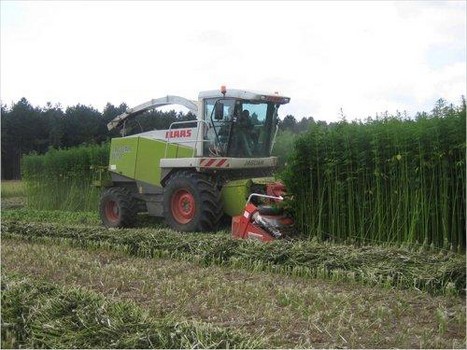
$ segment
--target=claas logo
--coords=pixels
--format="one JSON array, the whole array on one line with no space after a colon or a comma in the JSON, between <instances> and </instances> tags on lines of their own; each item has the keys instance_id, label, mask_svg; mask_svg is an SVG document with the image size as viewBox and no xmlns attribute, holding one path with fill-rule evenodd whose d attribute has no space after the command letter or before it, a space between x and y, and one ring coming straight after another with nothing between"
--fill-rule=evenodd
<instances>
[{"instance_id":1,"label":"claas logo","mask_svg":"<svg viewBox=\"0 0 467 350\"><path fill-rule=\"evenodd\" d=\"M166 134L166 138L188 138L192 136L192 130L188 129L180 129L182 130L177 130L167 131Z\"/></svg>"}]
</instances>

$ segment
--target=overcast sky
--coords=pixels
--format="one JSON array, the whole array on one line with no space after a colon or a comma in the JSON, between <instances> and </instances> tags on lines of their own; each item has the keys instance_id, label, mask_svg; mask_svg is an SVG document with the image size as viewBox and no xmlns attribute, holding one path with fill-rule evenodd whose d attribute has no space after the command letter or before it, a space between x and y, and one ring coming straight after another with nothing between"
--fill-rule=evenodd
<instances>
[{"instance_id":1,"label":"overcast sky","mask_svg":"<svg viewBox=\"0 0 467 350\"><path fill-rule=\"evenodd\" d=\"M93 106L101 111L107 102L117 105L124 101L130 106L170 94L197 100L198 91L217 89L222 85L232 88L279 92L292 98L290 104L281 108L280 115L293 114L297 119L312 116L317 120L335 121L339 119L341 107L348 119L365 118L387 110L391 113L405 110L411 115L418 111L429 111L440 97L458 105L466 90L466 1L364 2L273 1L245 2L190 2L76 1L22 2L1 0L1 101L8 106L25 96L34 106L45 106L46 102L61 103L64 107L80 103Z\"/></svg>"}]
</instances>

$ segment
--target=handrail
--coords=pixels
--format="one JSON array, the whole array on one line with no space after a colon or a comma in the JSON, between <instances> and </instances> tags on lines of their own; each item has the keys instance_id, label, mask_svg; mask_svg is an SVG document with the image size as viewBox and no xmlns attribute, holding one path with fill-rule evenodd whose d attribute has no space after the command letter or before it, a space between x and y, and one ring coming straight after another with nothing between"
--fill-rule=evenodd
<instances>
[{"instance_id":1,"label":"handrail","mask_svg":"<svg viewBox=\"0 0 467 350\"><path fill-rule=\"evenodd\" d=\"M204 120L200 120L196 119L198 120L192 120L173 122L170 124L166 138L166 145L165 149L164 158L167 158L168 145L174 143L190 143L194 142L195 144L193 150L193 156L192 154L193 158L197 149L198 142L202 142L203 143L210 140L205 139L199 140L199 132L200 130L199 123L205 123L208 128L209 128L209 123ZM191 123L197 123L196 129L197 128L196 138L193 142L193 140L182 141L172 142L170 136L169 138L171 129L172 131L172 126L177 125L188 124Z\"/></svg>"},{"instance_id":2,"label":"handrail","mask_svg":"<svg viewBox=\"0 0 467 350\"><path fill-rule=\"evenodd\" d=\"M248 203L250 202L252 197L258 197L272 199L276 199L282 201L284 198L281 196L273 196L261 194L255 193L253 193L249 195L247 202Z\"/></svg>"}]
</instances>

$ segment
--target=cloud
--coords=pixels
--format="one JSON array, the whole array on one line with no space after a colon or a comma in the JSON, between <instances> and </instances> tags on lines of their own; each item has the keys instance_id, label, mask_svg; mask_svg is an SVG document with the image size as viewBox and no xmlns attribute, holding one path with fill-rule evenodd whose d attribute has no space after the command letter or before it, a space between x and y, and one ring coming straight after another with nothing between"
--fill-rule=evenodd
<instances>
[{"instance_id":1,"label":"cloud","mask_svg":"<svg viewBox=\"0 0 467 350\"><path fill-rule=\"evenodd\" d=\"M385 110L406 110L412 112L432 108L433 103L441 97L457 101L462 94L466 95L466 24L465 2L279 2L246 2L189 2L1 2L1 96L3 101L10 102L25 96L35 104L44 105L46 101L61 102L64 106L83 103L103 108L106 102L117 104L123 101L131 105L168 94L174 94L196 99L199 91L215 89L224 84L228 87L280 92L292 97L291 103L282 108L281 115L292 114L298 118L309 116L324 120L338 120L340 107L351 117L363 118Z\"/></svg>"}]
</instances>

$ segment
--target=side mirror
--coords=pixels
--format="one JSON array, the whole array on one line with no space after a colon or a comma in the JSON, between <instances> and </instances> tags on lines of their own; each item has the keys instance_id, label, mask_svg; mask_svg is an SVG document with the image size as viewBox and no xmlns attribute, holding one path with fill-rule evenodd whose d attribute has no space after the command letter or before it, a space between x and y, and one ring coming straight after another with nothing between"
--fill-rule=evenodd
<instances>
[{"instance_id":1,"label":"side mirror","mask_svg":"<svg viewBox=\"0 0 467 350\"><path fill-rule=\"evenodd\" d=\"M218 120L222 120L224 117L224 104L221 102L217 102L215 105L215 119Z\"/></svg>"}]
</instances>

